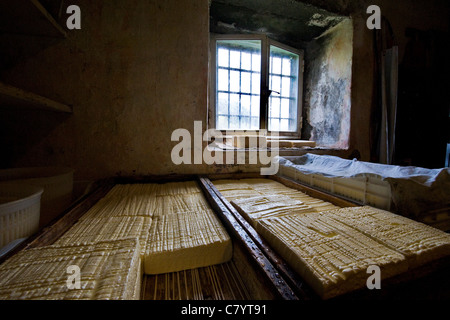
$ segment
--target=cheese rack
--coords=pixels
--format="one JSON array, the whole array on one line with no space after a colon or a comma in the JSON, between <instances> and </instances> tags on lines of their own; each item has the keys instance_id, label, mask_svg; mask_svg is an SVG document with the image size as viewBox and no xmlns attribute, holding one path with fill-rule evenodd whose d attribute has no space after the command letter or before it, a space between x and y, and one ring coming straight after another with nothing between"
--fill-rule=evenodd
<instances>
[{"instance_id":1,"label":"cheese rack","mask_svg":"<svg viewBox=\"0 0 450 320\"><path fill-rule=\"evenodd\" d=\"M273 299L292 300L318 300L319 298L300 276L293 271L290 267L220 193L211 182L217 179L262 178L256 174L232 174L227 175L193 176L163 176L123 178L113 178L97 181L88 193L81 198L46 227L10 252L0 260L0 264L19 251L53 244L60 237L117 184L156 183L193 180L197 181L205 197L233 239L233 259L226 264L155 276L143 276L141 299L152 300L190 299L263 300ZM415 293L423 293L423 286L430 287L429 281L439 284L443 281L440 275L445 275L445 268L450 266L450 259L443 259L419 268L413 272L384 280L383 285L384 290L358 290L333 299L363 299L393 297ZM357 204L278 176L263 177L269 178L314 197L328 201L338 206L359 206Z\"/></svg>"}]
</instances>

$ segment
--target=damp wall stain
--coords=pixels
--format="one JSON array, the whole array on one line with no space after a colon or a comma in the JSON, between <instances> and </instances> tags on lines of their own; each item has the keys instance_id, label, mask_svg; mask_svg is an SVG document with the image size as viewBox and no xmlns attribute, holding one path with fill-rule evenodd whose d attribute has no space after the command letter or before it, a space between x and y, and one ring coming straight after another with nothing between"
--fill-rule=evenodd
<instances>
[{"instance_id":1,"label":"damp wall stain","mask_svg":"<svg viewBox=\"0 0 450 320\"><path fill-rule=\"evenodd\" d=\"M302 137L316 141L319 146L334 148L347 148L349 144L351 101L352 63L353 47L353 28L351 19L347 19L308 44L306 51L305 89L305 112L304 116L305 124Z\"/></svg>"}]
</instances>

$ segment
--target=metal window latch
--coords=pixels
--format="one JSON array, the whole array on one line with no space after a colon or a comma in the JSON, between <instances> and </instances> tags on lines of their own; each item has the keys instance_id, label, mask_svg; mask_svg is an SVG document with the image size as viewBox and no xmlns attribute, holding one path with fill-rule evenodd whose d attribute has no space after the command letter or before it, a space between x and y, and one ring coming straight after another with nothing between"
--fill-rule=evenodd
<instances>
[{"instance_id":1,"label":"metal window latch","mask_svg":"<svg viewBox=\"0 0 450 320\"><path fill-rule=\"evenodd\" d=\"M268 90L269 94L270 97L272 93L278 93L276 94L280 95L280 92L274 91L272 90Z\"/></svg>"},{"instance_id":2,"label":"metal window latch","mask_svg":"<svg viewBox=\"0 0 450 320\"><path fill-rule=\"evenodd\" d=\"M263 96L270 97L272 93L278 93L276 94L280 95L280 92L274 91L267 88L264 88L262 91Z\"/></svg>"}]
</instances>

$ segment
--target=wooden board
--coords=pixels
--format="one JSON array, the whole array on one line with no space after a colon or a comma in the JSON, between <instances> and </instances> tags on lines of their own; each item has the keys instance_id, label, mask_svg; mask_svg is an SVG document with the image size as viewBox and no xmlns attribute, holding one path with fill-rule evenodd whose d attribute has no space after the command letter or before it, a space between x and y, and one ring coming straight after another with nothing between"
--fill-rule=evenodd
<instances>
[{"instance_id":1,"label":"wooden board","mask_svg":"<svg viewBox=\"0 0 450 320\"><path fill-rule=\"evenodd\" d=\"M17 108L29 108L42 109L52 111L68 113L72 113L72 108L69 106L52 100L34 93L23 90L0 82L0 107Z\"/></svg>"}]
</instances>

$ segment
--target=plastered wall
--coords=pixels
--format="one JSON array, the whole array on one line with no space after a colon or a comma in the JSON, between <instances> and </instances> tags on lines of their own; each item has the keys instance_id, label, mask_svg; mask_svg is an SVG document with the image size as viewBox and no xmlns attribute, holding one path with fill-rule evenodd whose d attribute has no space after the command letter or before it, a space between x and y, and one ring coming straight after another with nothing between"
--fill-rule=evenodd
<instances>
[{"instance_id":1,"label":"plastered wall","mask_svg":"<svg viewBox=\"0 0 450 320\"><path fill-rule=\"evenodd\" d=\"M194 120L206 123L207 113L209 17L208 0L156 0L150 1L136 0L124 1L120 0L98 1L78 0L78 4L82 10L82 29L70 32L68 38L46 48L28 59L22 61L13 68L1 71L0 80L74 106L73 115L67 115L35 110L0 110L0 140L2 147L1 167L64 165L74 167L76 180L95 179L119 175L135 175L240 171L255 171L259 169L248 165L231 166L185 165L175 166L171 160L171 150L177 143L171 141L171 133L178 128L185 128L193 132ZM370 125L373 102L373 63L372 32L365 27L368 3L349 0L327 4L351 16L353 25L353 41L350 119L348 134L348 147L340 150L321 150L317 152L349 157L356 154L363 160L370 160ZM401 58L406 44L405 27L448 29L448 12L438 6L445 6L445 2L437 0L434 6L427 3L416 4L409 0L392 2L378 1L384 13L390 20L399 39ZM326 1L308 1L328 8Z\"/></svg>"}]
</instances>

